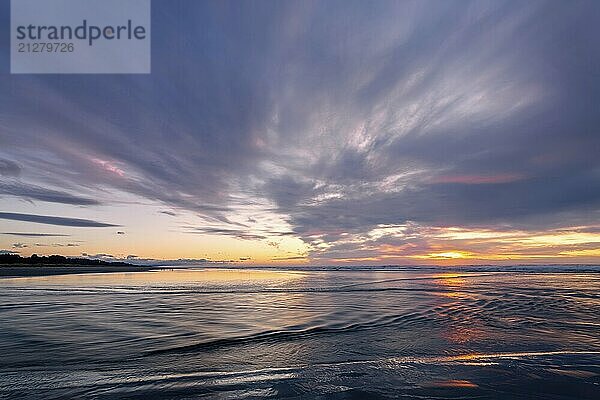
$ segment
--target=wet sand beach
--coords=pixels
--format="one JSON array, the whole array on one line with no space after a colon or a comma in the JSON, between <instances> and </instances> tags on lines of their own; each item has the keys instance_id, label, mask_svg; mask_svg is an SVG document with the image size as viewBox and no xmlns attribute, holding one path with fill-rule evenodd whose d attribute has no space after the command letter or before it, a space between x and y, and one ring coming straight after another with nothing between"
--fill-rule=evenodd
<instances>
[{"instance_id":1,"label":"wet sand beach","mask_svg":"<svg viewBox=\"0 0 600 400\"><path fill-rule=\"evenodd\" d=\"M23 399L88 398L101 399L280 398L389 399L393 398L450 399L600 399L600 273L548 266L542 273L534 267L505 272L480 268L476 271L394 268L344 269L343 270L247 269L176 269L155 271L43 276L0 279L3 302L0 307L0 398Z\"/></svg>"}]
</instances>

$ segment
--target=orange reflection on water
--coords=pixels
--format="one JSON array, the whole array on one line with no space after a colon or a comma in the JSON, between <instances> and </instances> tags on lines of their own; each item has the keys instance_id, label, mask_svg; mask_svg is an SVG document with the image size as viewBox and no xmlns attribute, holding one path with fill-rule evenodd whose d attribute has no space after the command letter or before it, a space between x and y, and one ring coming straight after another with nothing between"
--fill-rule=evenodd
<instances>
[{"instance_id":1,"label":"orange reflection on water","mask_svg":"<svg viewBox=\"0 0 600 400\"><path fill-rule=\"evenodd\" d=\"M463 274L453 273L447 272L449 273L443 273L434 275L435 283L447 287L462 286L468 282L466 280Z\"/></svg>"},{"instance_id":2,"label":"orange reflection on water","mask_svg":"<svg viewBox=\"0 0 600 400\"><path fill-rule=\"evenodd\" d=\"M450 299L448 302L441 305L441 309L436 312L448 322L442 336L450 342L456 344L463 344L486 338L488 335L478 322L476 316L464 309L462 302L473 298L473 294L469 293L465 290L469 285L469 278L463 274L449 272L439 274L434 276L434 283L445 290L436 293L436 295Z\"/></svg>"},{"instance_id":3,"label":"orange reflection on water","mask_svg":"<svg viewBox=\"0 0 600 400\"><path fill-rule=\"evenodd\" d=\"M464 276L460 274L447 272L435 275L432 277L434 278L433 283L444 288L445 289L450 289L448 290L436 293L437 295L450 298L460 298L465 296L465 293L454 289L459 289L464 286L468 283Z\"/></svg>"},{"instance_id":4,"label":"orange reflection on water","mask_svg":"<svg viewBox=\"0 0 600 400\"><path fill-rule=\"evenodd\" d=\"M471 381L465 380L446 380L440 381L432 382L424 386L427 387L438 388L476 388L479 386Z\"/></svg>"},{"instance_id":5,"label":"orange reflection on water","mask_svg":"<svg viewBox=\"0 0 600 400\"><path fill-rule=\"evenodd\" d=\"M479 339L483 339L487 336L484 330L480 328L474 327L463 327L457 328L449 327L444 337L453 343L459 344L463 344L471 342Z\"/></svg>"}]
</instances>

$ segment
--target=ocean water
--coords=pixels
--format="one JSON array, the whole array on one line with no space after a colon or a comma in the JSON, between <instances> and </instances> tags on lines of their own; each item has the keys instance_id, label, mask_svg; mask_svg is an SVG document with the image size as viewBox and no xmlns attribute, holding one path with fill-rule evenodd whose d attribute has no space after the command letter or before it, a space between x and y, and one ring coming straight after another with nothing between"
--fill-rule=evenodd
<instances>
[{"instance_id":1,"label":"ocean water","mask_svg":"<svg viewBox=\"0 0 600 400\"><path fill-rule=\"evenodd\" d=\"M72 275L0 280L0 397L14 399L92 398L97 399L296 398L347 399L392 398L423 399L600 399L600 268L516 268L409 269L389 268L245 270L193 269L130 273Z\"/></svg>"}]
</instances>

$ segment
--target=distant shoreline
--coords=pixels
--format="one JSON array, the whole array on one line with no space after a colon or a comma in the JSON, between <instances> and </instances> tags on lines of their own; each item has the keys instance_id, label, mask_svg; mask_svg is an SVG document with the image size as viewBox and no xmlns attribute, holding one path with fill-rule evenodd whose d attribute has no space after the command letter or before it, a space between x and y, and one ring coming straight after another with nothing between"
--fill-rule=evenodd
<instances>
[{"instance_id":1,"label":"distant shoreline","mask_svg":"<svg viewBox=\"0 0 600 400\"><path fill-rule=\"evenodd\" d=\"M0 278L10 278L29 277L57 275L76 274L99 273L137 272L143 272L162 268L160 267L129 265L40 265L16 265L0 265Z\"/></svg>"},{"instance_id":2,"label":"distant shoreline","mask_svg":"<svg viewBox=\"0 0 600 400\"><path fill-rule=\"evenodd\" d=\"M166 264L144 265L137 265L120 262L102 262L91 264L73 262L80 259L69 259L70 263L61 264L31 263L26 262L14 263L0 263L0 279L28 277L38 277L58 275L111 273L144 272L168 269L190 269L188 268L243 270L270 270L304 272L324 272L347 271L363 272L376 271L380 272L417 271L433 271L451 273L580 273L600 273L600 265L596 264L556 265L552 264L544 265L512 265L508 266L480 265L447 266L443 267L437 266L396 266L392 265L378 266L273 266L266 265L260 266L220 265L170 265Z\"/></svg>"},{"instance_id":3,"label":"distant shoreline","mask_svg":"<svg viewBox=\"0 0 600 400\"><path fill-rule=\"evenodd\" d=\"M141 272L150 270L156 268L149 266L140 266L131 264L124 262L110 262L102 260L82 258L75 258L58 255L40 256L34 254L29 257L22 257L17 254L0 254L0 278L12 278L57 275L95 273Z\"/></svg>"}]
</instances>

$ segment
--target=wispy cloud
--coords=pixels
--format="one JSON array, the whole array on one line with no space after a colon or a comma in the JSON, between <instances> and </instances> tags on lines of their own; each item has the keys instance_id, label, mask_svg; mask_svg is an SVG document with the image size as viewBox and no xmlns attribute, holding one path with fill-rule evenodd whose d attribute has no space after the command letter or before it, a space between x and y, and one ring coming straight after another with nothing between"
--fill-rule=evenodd
<instances>
[{"instance_id":1,"label":"wispy cloud","mask_svg":"<svg viewBox=\"0 0 600 400\"><path fill-rule=\"evenodd\" d=\"M251 233L247 231L239 229L218 228L210 227L205 227L203 228L194 228L190 231L186 231L189 233L202 234L214 234L219 235L232 236L240 239L253 240L259 240L267 238L264 235Z\"/></svg>"},{"instance_id":2,"label":"wispy cloud","mask_svg":"<svg viewBox=\"0 0 600 400\"><path fill-rule=\"evenodd\" d=\"M92 220L75 218L71 218L30 214L12 213L0 212L0 219L20 221L51 225L77 227L115 227L119 225L104 223Z\"/></svg>"},{"instance_id":3,"label":"wispy cloud","mask_svg":"<svg viewBox=\"0 0 600 400\"><path fill-rule=\"evenodd\" d=\"M71 194L65 192L28 184L14 182L12 183L0 183L0 195L8 195L31 200L37 200L41 201L74 205L97 205L101 203L96 200Z\"/></svg>"},{"instance_id":4,"label":"wispy cloud","mask_svg":"<svg viewBox=\"0 0 600 400\"><path fill-rule=\"evenodd\" d=\"M67 237L71 235L63 234L43 233L34 233L14 232L2 232L3 235L17 236L26 237Z\"/></svg>"}]
</instances>

